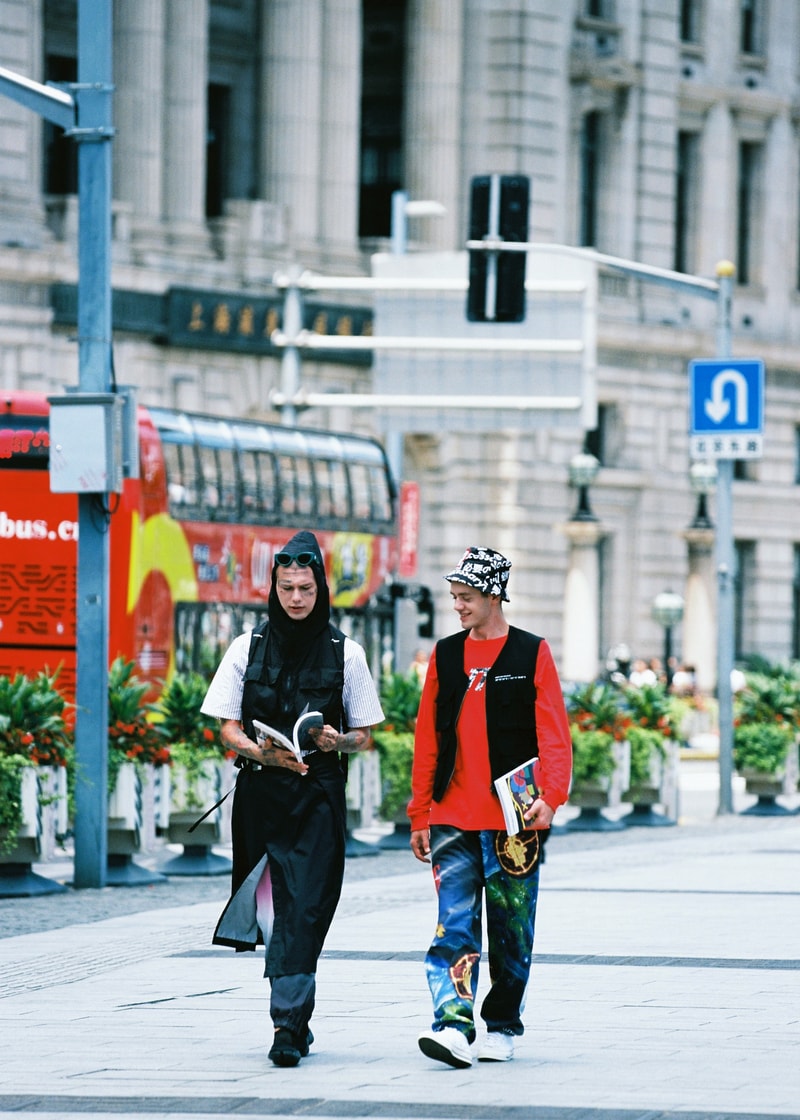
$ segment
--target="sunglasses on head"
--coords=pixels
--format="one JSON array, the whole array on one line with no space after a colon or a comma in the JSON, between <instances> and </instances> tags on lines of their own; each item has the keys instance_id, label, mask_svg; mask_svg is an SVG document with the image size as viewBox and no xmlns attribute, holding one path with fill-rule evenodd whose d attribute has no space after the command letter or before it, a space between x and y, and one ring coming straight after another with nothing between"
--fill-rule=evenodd
<instances>
[{"instance_id":1,"label":"sunglasses on head","mask_svg":"<svg viewBox=\"0 0 800 1120\"><path fill-rule=\"evenodd\" d=\"M312 552L308 551L304 551L297 554L293 554L283 551L275 554L274 559L277 565L287 567L295 563L300 567L306 567L317 563L317 556Z\"/></svg>"}]
</instances>

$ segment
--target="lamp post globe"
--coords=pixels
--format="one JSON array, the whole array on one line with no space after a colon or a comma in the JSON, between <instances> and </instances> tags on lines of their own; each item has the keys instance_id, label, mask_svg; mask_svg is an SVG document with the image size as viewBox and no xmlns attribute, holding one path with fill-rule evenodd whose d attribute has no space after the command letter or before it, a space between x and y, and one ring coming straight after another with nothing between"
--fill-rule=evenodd
<instances>
[{"instance_id":1,"label":"lamp post globe","mask_svg":"<svg viewBox=\"0 0 800 1120\"><path fill-rule=\"evenodd\" d=\"M680 595L669 590L660 593L653 601L652 610L652 617L664 628L664 665L667 687L671 685L674 673L672 666L672 629L682 620L684 609L684 600Z\"/></svg>"},{"instance_id":2,"label":"lamp post globe","mask_svg":"<svg viewBox=\"0 0 800 1120\"><path fill-rule=\"evenodd\" d=\"M695 461L690 466L689 473L690 483L693 491L698 497L697 506L694 519L691 527L699 529L713 528L713 523L708 512L707 501L709 494L713 493L716 488L718 474L716 464L712 461Z\"/></svg>"},{"instance_id":3,"label":"lamp post globe","mask_svg":"<svg viewBox=\"0 0 800 1120\"><path fill-rule=\"evenodd\" d=\"M569 478L570 486L578 490L578 502L572 521L596 521L597 519L591 508L589 497L589 488L597 476L600 465L599 460L593 455L587 452L581 452L572 457L569 464Z\"/></svg>"}]
</instances>

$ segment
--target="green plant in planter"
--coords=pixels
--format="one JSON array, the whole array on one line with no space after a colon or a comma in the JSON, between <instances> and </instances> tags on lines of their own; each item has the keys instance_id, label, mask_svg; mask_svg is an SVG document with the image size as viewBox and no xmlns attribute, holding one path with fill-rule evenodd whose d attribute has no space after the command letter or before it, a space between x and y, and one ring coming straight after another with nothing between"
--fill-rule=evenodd
<instances>
[{"instance_id":1,"label":"green plant in planter","mask_svg":"<svg viewBox=\"0 0 800 1120\"><path fill-rule=\"evenodd\" d=\"M567 702L567 707L570 723L580 731L599 731L607 734L617 741L624 740L632 719L625 707L623 694L613 685L603 682L593 682L572 693Z\"/></svg>"},{"instance_id":2,"label":"green plant in planter","mask_svg":"<svg viewBox=\"0 0 800 1120\"><path fill-rule=\"evenodd\" d=\"M200 673L188 672L174 674L155 707L160 720L156 726L168 748L171 764L183 767L186 775L186 808L193 809L203 807L203 798L197 793L199 781L205 777L205 764L209 761L217 762L233 756L235 752L229 751L219 739L217 720L202 713L200 709L208 687L206 680Z\"/></svg>"},{"instance_id":3,"label":"green plant in planter","mask_svg":"<svg viewBox=\"0 0 800 1120\"><path fill-rule=\"evenodd\" d=\"M736 770L741 773L748 770L767 775L780 774L785 767L789 750L794 741L794 733L791 726L773 721L769 723L744 723L736 727L734 733L733 756Z\"/></svg>"},{"instance_id":4,"label":"green plant in planter","mask_svg":"<svg viewBox=\"0 0 800 1120\"><path fill-rule=\"evenodd\" d=\"M385 820L393 820L403 813L411 797L411 773L414 745L414 733L409 731L398 732L376 729L373 733L373 739L379 754L382 794L382 800L378 810L380 817Z\"/></svg>"},{"instance_id":5,"label":"green plant in planter","mask_svg":"<svg viewBox=\"0 0 800 1120\"><path fill-rule=\"evenodd\" d=\"M74 753L72 732L66 720L69 706L56 686L57 672L51 675L43 671L32 677L17 673L14 677L0 676L0 851L7 854L14 846L22 821L21 785L23 768L30 766L63 766L71 770ZM50 799L40 796L40 805L46 805Z\"/></svg>"},{"instance_id":6,"label":"green plant in planter","mask_svg":"<svg viewBox=\"0 0 800 1120\"><path fill-rule=\"evenodd\" d=\"M380 769L383 797L378 811L383 820L393 820L402 814L411 797L411 775L414 741L414 731L423 684L414 672L405 675L397 673L385 674L381 686L381 702L385 717L384 721L373 733L373 739L380 758Z\"/></svg>"},{"instance_id":7,"label":"green plant in planter","mask_svg":"<svg viewBox=\"0 0 800 1120\"><path fill-rule=\"evenodd\" d=\"M746 673L746 687L736 695L735 710L737 724L766 723L778 722L787 725L797 727L800 722L800 680L797 675L787 670L776 670L770 674L759 672Z\"/></svg>"},{"instance_id":8,"label":"green plant in planter","mask_svg":"<svg viewBox=\"0 0 800 1120\"><path fill-rule=\"evenodd\" d=\"M630 749L630 787L650 785L651 759L655 751L663 761L667 753L663 735L660 731L634 724L628 729L627 738Z\"/></svg>"},{"instance_id":9,"label":"green plant in planter","mask_svg":"<svg viewBox=\"0 0 800 1120\"><path fill-rule=\"evenodd\" d=\"M24 756L36 765L66 765L71 756L72 734L66 722L68 704L56 687L57 673L50 675L43 671L30 678L18 673L14 678L0 675L0 754Z\"/></svg>"},{"instance_id":10,"label":"green plant in planter","mask_svg":"<svg viewBox=\"0 0 800 1120\"><path fill-rule=\"evenodd\" d=\"M17 836L23 823L22 800L22 771L34 764L24 756L17 754L15 755L0 755L0 855L6 855L14 849L17 842Z\"/></svg>"},{"instance_id":11,"label":"green plant in planter","mask_svg":"<svg viewBox=\"0 0 800 1120\"><path fill-rule=\"evenodd\" d=\"M590 784L596 784L611 776L616 768L616 763L613 751L614 736L610 732L597 730L582 730L572 723L571 732L573 751L573 787Z\"/></svg>"},{"instance_id":12,"label":"green plant in planter","mask_svg":"<svg viewBox=\"0 0 800 1120\"><path fill-rule=\"evenodd\" d=\"M145 703L144 698L151 686L148 682L141 681L135 674L135 661L126 662L122 657L117 657L111 665L108 676L108 793L115 789L120 767L127 761L140 765L150 762L157 766L169 763L170 752L158 727L149 717L158 707Z\"/></svg>"},{"instance_id":13,"label":"green plant in planter","mask_svg":"<svg viewBox=\"0 0 800 1120\"><path fill-rule=\"evenodd\" d=\"M664 737L678 741L680 737L680 725L681 711L674 698L668 694L664 685L659 683L626 687L624 695L625 706L630 714L633 725L658 732ZM630 734L625 736L630 740Z\"/></svg>"}]
</instances>

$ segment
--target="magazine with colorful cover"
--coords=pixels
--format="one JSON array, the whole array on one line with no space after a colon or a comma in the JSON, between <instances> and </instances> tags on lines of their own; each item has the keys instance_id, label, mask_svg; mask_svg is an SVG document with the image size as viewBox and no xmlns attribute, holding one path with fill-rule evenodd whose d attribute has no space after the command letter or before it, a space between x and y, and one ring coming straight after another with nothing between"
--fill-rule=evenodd
<instances>
[{"instance_id":1,"label":"magazine with colorful cover","mask_svg":"<svg viewBox=\"0 0 800 1120\"><path fill-rule=\"evenodd\" d=\"M539 795L537 781L539 765L539 760L535 757L495 779L494 785L502 807L508 835L514 835L523 830L533 829L535 825L524 819L523 813L532 805Z\"/></svg>"},{"instance_id":2,"label":"magazine with colorful cover","mask_svg":"<svg viewBox=\"0 0 800 1120\"><path fill-rule=\"evenodd\" d=\"M293 727L291 740L285 735L273 727L258 720L253 720L253 725L259 746L268 738L293 753L299 762L303 762L303 752L316 749L315 743L308 733L312 728L321 728L325 725L321 712L305 712L298 718Z\"/></svg>"}]
</instances>

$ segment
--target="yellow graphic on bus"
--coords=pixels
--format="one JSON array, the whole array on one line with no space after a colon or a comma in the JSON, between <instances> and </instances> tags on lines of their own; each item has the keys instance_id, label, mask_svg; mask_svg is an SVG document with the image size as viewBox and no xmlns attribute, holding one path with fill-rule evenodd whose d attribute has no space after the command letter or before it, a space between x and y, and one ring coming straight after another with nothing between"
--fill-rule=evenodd
<instances>
[{"instance_id":1,"label":"yellow graphic on bus","mask_svg":"<svg viewBox=\"0 0 800 1120\"><path fill-rule=\"evenodd\" d=\"M190 547L180 524L164 513L154 515L141 525L139 515L135 510L132 515L131 536L131 556L127 602L127 611L131 615L137 606L144 584L149 575L154 572L163 575L168 587L173 604L180 602L196 602L199 598L198 585ZM171 649L168 670L170 678L174 670L174 650Z\"/></svg>"},{"instance_id":2,"label":"yellow graphic on bus","mask_svg":"<svg viewBox=\"0 0 800 1120\"><path fill-rule=\"evenodd\" d=\"M339 533L334 535L331 548L331 601L334 606L342 608L357 604L369 586L372 573L372 548L374 539L370 534Z\"/></svg>"}]
</instances>

